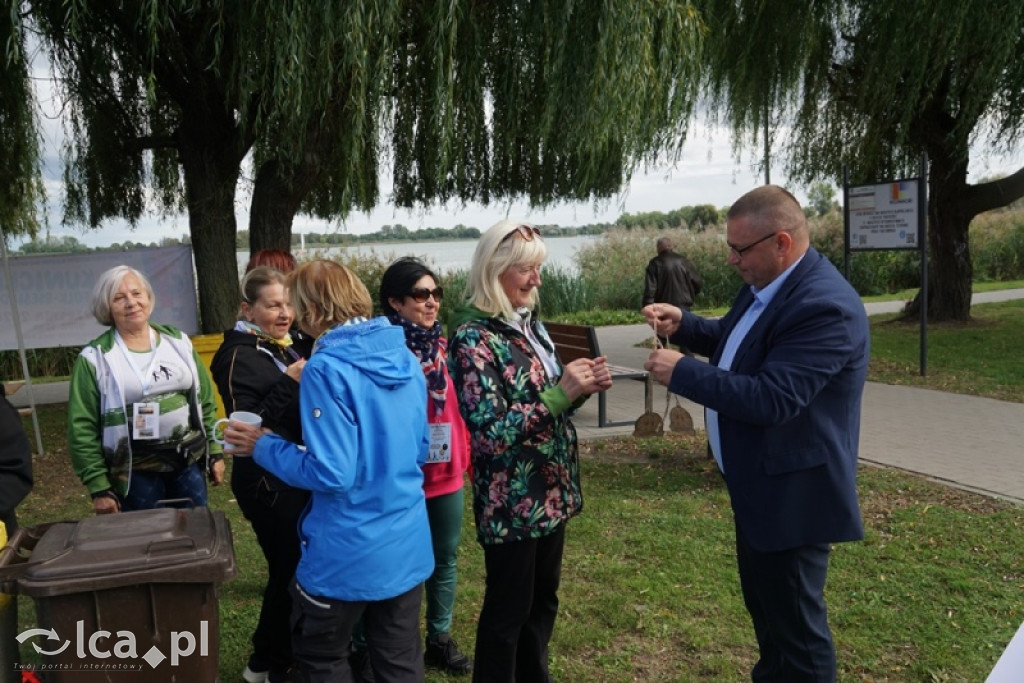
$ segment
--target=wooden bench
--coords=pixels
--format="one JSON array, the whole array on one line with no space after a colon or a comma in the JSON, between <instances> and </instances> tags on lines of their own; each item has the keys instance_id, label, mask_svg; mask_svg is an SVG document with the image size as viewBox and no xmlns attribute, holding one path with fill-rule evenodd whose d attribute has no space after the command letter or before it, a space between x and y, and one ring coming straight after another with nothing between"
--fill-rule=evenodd
<instances>
[{"instance_id":1,"label":"wooden bench","mask_svg":"<svg viewBox=\"0 0 1024 683\"><path fill-rule=\"evenodd\" d=\"M579 358L595 358L601 355L595 327L591 326L543 322L545 327L554 344L562 363L568 363ZM653 379L647 371L608 364L612 379L632 379L645 382L645 412L652 412L653 396ZM598 427L629 425L635 424L633 420L619 421L608 421L607 416L607 403L606 392L598 392Z\"/></svg>"},{"instance_id":2,"label":"wooden bench","mask_svg":"<svg viewBox=\"0 0 1024 683\"><path fill-rule=\"evenodd\" d=\"M9 397L25 386L26 382L23 380L14 380L10 381L4 381L4 393L6 397ZM33 409L28 407L23 408L18 408L17 410L20 416L24 418L33 415Z\"/></svg>"}]
</instances>

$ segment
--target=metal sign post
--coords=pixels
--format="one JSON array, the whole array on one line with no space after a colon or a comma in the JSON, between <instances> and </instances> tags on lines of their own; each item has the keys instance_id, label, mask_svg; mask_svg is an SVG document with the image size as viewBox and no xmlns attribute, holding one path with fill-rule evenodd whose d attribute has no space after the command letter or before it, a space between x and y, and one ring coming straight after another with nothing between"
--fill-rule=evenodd
<instances>
[{"instance_id":1,"label":"metal sign post","mask_svg":"<svg viewBox=\"0 0 1024 683\"><path fill-rule=\"evenodd\" d=\"M844 167L844 267L846 278L850 280L850 252L880 250L919 250L921 254L920 375L926 375L927 345L927 212L927 158L922 155L920 177L866 185L849 186L848 172Z\"/></svg>"}]
</instances>

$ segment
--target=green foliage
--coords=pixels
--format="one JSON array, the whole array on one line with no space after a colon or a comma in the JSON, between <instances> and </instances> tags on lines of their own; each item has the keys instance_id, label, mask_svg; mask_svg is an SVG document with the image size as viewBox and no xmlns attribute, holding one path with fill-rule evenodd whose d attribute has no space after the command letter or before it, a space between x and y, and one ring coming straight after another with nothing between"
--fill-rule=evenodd
<instances>
[{"instance_id":1,"label":"green foliage","mask_svg":"<svg viewBox=\"0 0 1024 683\"><path fill-rule=\"evenodd\" d=\"M49 236L43 239L35 238L24 243L19 247L18 252L22 254L67 253L78 253L92 251L89 247L83 244L76 238L72 236L50 237Z\"/></svg>"},{"instance_id":2,"label":"green foliage","mask_svg":"<svg viewBox=\"0 0 1024 683\"><path fill-rule=\"evenodd\" d=\"M648 262L655 254L654 244L659 236L669 236L676 246L676 251L687 256L703 279L703 287L695 302L696 307L715 307L732 300L741 281L733 268L726 265L727 249L723 235L723 229L719 228L698 233L680 229L660 231L647 229L613 230L605 233L594 243L580 249L578 256L582 278L596 308L640 310L645 271Z\"/></svg>"},{"instance_id":3,"label":"green foliage","mask_svg":"<svg viewBox=\"0 0 1024 683\"><path fill-rule=\"evenodd\" d=\"M591 294L587 288L586 281L571 270L557 267L545 267L542 273L543 285L540 289L540 295L538 313L542 319L552 319L556 316L570 311L591 309L593 305Z\"/></svg>"},{"instance_id":4,"label":"green foliage","mask_svg":"<svg viewBox=\"0 0 1024 683\"><path fill-rule=\"evenodd\" d=\"M590 309L588 310L579 310L566 312L544 318L551 321L572 324L599 326L644 324L645 320L639 311L623 309L612 310L602 309Z\"/></svg>"},{"instance_id":5,"label":"green foliage","mask_svg":"<svg viewBox=\"0 0 1024 683\"><path fill-rule=\"evenodd\" d=\"M829 183L817 182L812 185L808 191L808 202L814 211L814 215L823 216L837 209L838 206L835 200L836 192L835 188Z\"/></svg>"},{"instance_id":6,"label":"green foliage","mask_svg":"<svg viewBox=\"0 0 1024 683\"><path fill-rule=\"evenodd\" d=\"M161 3L36 1L14 3L39 30L39 38L61 79L69 129L65 176L67 220L95 225L112 216L136 222L146 210L174 213L187 205L200 280L200 310L203 329L214 332L229 321L236 302L225 280L232 268L227 250L235 239L234 199L243 161L250 152L254 167L250 221L254 248L287 247L296 212L334 218L378 205L381 165L392 169L392 203L410 208L434 202L526 198L534 205L612 197L639 164L679 153L694 102L703 28L692 3L651 0L588 0L572 3L426 3L407 0L364 2L254 0L250 2L179 0Z\"/></svg>"},{"instance_id":7,"label":"green foliage","mask_svg":"<svg viewBox=\"0 0 1024 683\"><path fill-rule=\"evenodd\" d=\"M1014 211L1002 211L986 213L976 218L971 227L972 255L975 279L982 281L1000 281L1024 278L1024 210L1019 209Z\"/></svg>"},{"instance_id":8,"label":"green foliage","mask_svg":"<svg viewBox=\"0 0 1024 683\"><path fill-rule=\"evenodd\" d=\"M861 296L879 295L920 286L920 252L903 250L854 252L850 254L850 282ZM822 216L810 220L812 246L825 255L842 273L844 261L843 216L835 211Z\"/></svg>"},{"instance_id":9,"label":"green foliage","mask_svg":"<svg viewBox=\"0 0 1024 683\"><path fill-rule=\"evenodd\" d=\"M26 349L26 359L30 376L34 378L61 378L70 376L73 365L81 349L79 346L45 349ZM23 377L22 365L18 350L0 351L0 378L9 379L19 379Z\"/></svg>"},{"instance_id":10,"label":"green foliage","mask_svg":"<svg viewBox=\"0 0 1024 683\"><path fill-rule=\"evenodd\" d=\"M827 3L779 0L769 7L761 0L711 0L705 7L710 28L706 77L711 106L733 129L738 140L762 140L768 157L777 129L787 126L782 152L790 178L799 182L842 178L846 168L855 183L916 176L922 154L929 162L929 320L968 320L972 268L968 229L972 217L1024 196L1024 169L996 181L967 184L972 149L1011 150L1024 131L1024 66L1020 57L1024 48L1024 3L997 0L914 0L904 3L855 0Z\"/></svg>"},{"instance_id":11,"label":"green foliage","mask_svg":"<svg viewBox=\"0 0 1024 683\"><path fill-rule=\"evenodd\" d=\"M39 224L36 213L45 196L41 173L37 124L32 86L30 80L25 28L13 2L0 13L0 142L4 148L0 158L0 224L5 235L36 234Z\"/></svg>"}]
</instances>

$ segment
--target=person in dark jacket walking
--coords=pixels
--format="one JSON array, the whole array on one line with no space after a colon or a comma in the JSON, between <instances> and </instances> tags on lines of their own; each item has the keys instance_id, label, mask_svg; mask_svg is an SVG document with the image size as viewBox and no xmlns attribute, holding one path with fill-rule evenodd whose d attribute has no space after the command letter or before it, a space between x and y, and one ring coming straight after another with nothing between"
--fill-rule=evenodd
<instances>
[{"instance_id":1,"label":"person in dark jacket walking","mask_svg":"<svg viewBox=\"0 0 1024 683\"><path fill-rule=\"evenodd\" d=\"M256 413L263 417L263 425L290 441L302 443L299 409L299 383L306 360L294 347L289 332L294 318L285 287L285 275L276 269L260 266L249 271L241 281L241 316L235 327L224 332L224 341L212 360L211 369L227 413L240 410ZM248 457L233 458L231 487L241 510L252 526L267 562L268 572L259 621L252 637L253 650L242 676L249 683L286 681L292 659L289 622L292 603L288 587L301 555L297 529L299 518L309 499L309 492L286 484Z\"/></svg>"},{"instance_id":2,"label":"person in dark jacket walking","mask_svg":"<svg viewBox=\"0 0 1024 683\"><path fill-rule=\"evenodd\" d=\"M696 297L700 293L702 285L701 277L691 262L684 256L675 252L673 243L669 237L663 236L656 241L657 256L651 259L646 270L644 290L642 304L646 306L655 303L667 303L683 310L690 310Z\"/></svg>"}]
</instances>

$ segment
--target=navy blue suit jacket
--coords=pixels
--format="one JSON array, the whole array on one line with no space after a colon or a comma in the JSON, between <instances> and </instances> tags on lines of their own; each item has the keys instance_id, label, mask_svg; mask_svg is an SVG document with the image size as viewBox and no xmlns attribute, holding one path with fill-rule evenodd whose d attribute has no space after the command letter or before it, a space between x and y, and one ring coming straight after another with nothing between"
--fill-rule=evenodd
<instances>
[{"instance_id":1,"label":"navy blue suit jacket","mask_svg":"<svg viewBox=\"0 0 1024 683\"><path fill-rule=\"evenodd\" d=\"M686 313L672 340L712 359L710 364L686 356L675 365L669 390L718 411L724 472L737 524L747 541L759 551L770 552L811 544L856 540L864 537L856 489L857 458L862 397L869 355L869 332L864 306L855 291L824 256L810 248L748 333L728 372L717 367L727 336L754 298L749 286L742 287L729 313L716 321Z\"/></svg>"}]
</instances>

